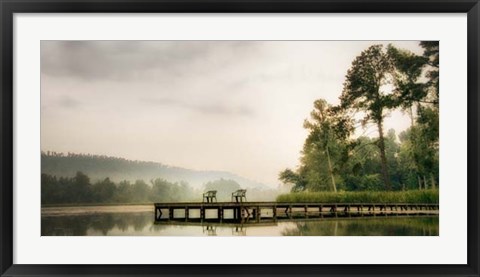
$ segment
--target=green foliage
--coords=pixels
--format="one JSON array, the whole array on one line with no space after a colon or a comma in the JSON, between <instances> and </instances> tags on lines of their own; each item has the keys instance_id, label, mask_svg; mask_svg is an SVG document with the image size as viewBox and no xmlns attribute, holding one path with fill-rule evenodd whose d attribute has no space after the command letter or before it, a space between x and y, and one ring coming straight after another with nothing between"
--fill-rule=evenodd
<instances>
[{"instance_id":1,"label":"green foliage","mask_svg":"<svg viewBox=\"0 0 480 277\"><path fill-rule=\"evenodd\" d=\"M352 67L348 70L343 90L340 99L342 109L352 110L356 112L361 112L365 114L361 122L363 126L372 121L377 126L379 135L378 142L378 148L380 153L382 174L386 190L391 190L391 182L388 169L385 148L383 128L383 123L385 116L385 112L396 107L398 103L392 94L387 92L388 85L392 83L392 76L394 69L394 62L389 54L384 51L382 45L374 45L363 51L352 63Z\"/></svg>"},{"instance_id":2,"label":"green foliage","mask_svg":"<svg viewBox=\"0 0 480 277\"><path fill-rule=\"evenodd\" d=\"M150 193L150 187L142 180L137 180L133 185L131 191L132 195L131 195L133 202L135 202L139 203L148 201L148 200Z\"/></svg>"},{"instance_id":3,"label":"green foliage","mask_svg":"<svg viewBox=\"0 0 480 277\"><path fill-rule=\"evenodd\" d=\"M389 74L393 71L394 67L392 60L384 50L382 45L374 45L365 50L352 62L352 66L347 73L343 91L340 97L342 107L346 109L352 109L365 112L365 116L364 121L372 121L376 123L382 121L384 117L383 113L384 109L393 108L395 104L391 95L382 91L382 86L389 84Z\"/></svg>"},{"instance_id":4,"label":"green foliage","mask_svg":"<svg viewBox=\"0 0 480 277\"><path fill-rule=\"evenodd\" d=\"M388 49L388 54L392 59L395 65L394 81L395 85L394 93L396 104L397 105L404 109L408 109L415 103L423 99L427 96L428 92L426 89L426 84L418 81L423 71L423 68L427 61L426 57L416 55L409 51L398 49L389 44Z\"/></svg>"},{"instance_id":5,"label":"green foliage","mask_svg":"<svg viewBox=\"0 0 480 277\"><path fill-rule=\"evenodd\" d=\"M345 138L352 132L353 128L352 121L347 118L340 110L333 107L324 100L321 99L314 102L314 109L311 113L311 120L305 120L304 127L310 131L303 148L302 156L301 160L303 165L302 170L304 176L306 176L307 182L310 184L309 189L313 191L330 190L336 191L338 186L342 185L342 179L339 174L344 164L346 151Z\"/></svg>"},{"instance_id":6,"label":"green foliage","mask_svg":"<svg viewBox=\"0 0 480 277\"><path fill-rule=\"evenodd\" d=\"M287 168L279 174L279 180L280 180L285 184L293 185L292 190L293 191L301 191L305 189L306 187L306 183L307 183L304 177L302 177L306 174L298 174L293 171L292 170Z\"/></svg>"},{"instance_id":7,"label":"green foliage","mask_svg":"<svg viewBox=\"0 0 480 277\"><path fill-rule=\"evenodd\" d=\"M420 42L424 50L423 56L391 46L373 45L356 57L346 75L339 106L332 106L322 99L314 101L314 109L303 125L309 132L301 153L300 164L295 171L287 169L280 173L279 178L283 183L293 184L292 192L305 191L311 192L339 190L350 191L369 191L402 190L438 188L439 176L439 134L438 81L439 50L438 42ZM395 130L384 131L383 122L388 113L394 110L408 112L411 118L411 126L397 137ZM372 123L377 129L379 137L355 136L358 127L371 127Z\"/></svg>"},{"instance_id":8,"label":"green foliage","mask_svg":"<svg viewBox=\"0 0 480 277\"><path fill-rule=\"evenodd\" d=\"M439 177L439 122L438 111L436 108L424 107L419 107L418 114L417 124L408 129L400 134L400 139L402 143L399 153L399 160L400 166L408 176L414 174L418 177L409 176L410 180L415 179L413 183L417 183L419 188L433 187L438 185Z\"/></svg>"},{"instance_id":9,"label":"green foliage","mask_svg":"<svg viewBox=\"0 0 480 277\"><path fill-rule=\"evenodd\" d=\"M301 191L307 189L314 191L331 190L335 191L342 187L343 181L340 173L346 160L347 150L345 139L353 129L352 122L341 110L328 104L325 100L320 99L314 102L314 109L310 115L312 117L304 122L304 127L310 132L304 144L301 159L301 166L296 173L290 169L286 169L280 173L279 178L284 184L293 184L292 191Z\"/></svg>"},{"instance_id":10,"label":"green foliage","mask_svg":"<svg viewBox=\"0 0 480 277\"><path fill-rule=\"evenodd\" d=\"M150 202L176 202L181 200L194 199L196 195L186 182L172 183L165 180L161 178L156 179L151 181L152 185L149 198Z\"/></svg>"},{"instance_id":11,"label":"green foliage","mask_svg":"<svg viewBox=\"0 0 480 277\"><path fill-rule=\"evenodd\" d=\"M107 178L92 184L89 177L81 172L77 172L76 177L58 177L47 174L41 174L41 203L49 205L58 205L93 204L98 205L120 203L124 204L139 203L168 202L197 201L202 201L202 191L196 190L190 187L188 183L183 181L177 182L170 182L161 178L152 179L149 184L142 180L137 180L133 184L126 180L116 183ZM207 182L204 186L204 190L217 190L217 201L230 201L231 193L242 187L234 180L220 179L215 181ZM249 188L247 192L247 199L253 201L273 201L278 194L278 191L253 188Z\"/></svg>"},{"instance_id":12,"label":"green foliage","mask_svg":"<svg viewBox=\"0 0 480 277\"><path fill-rule=\"evenodd\" d=\"M344 191L336 193L330 192L299 192L279 195L276 200L280 202L325 203L422 203L426 204L435 203L439 203L439 190L409 190L407 191L376 191L348 192Z\"/></svg>"},{"instance_id":13,"label":"green foliage","mask_svg":"<svg viewBox=\"0 0 480 277\"><path fill-rule=\"evenodd\" d=\"M384 189L383 184L383 182L380 174L353 175L352 173L352 175L348 175L346 178L345 184L346 188L350 191L365 191L363 190L372 191L379 191Z\"/></svg>"},{"instance_id":14,"label":"green foliage","mask_svg":"<svg viewBox=\"0 0 480 277\"><path fill-rule=\"evenodd\" d=\"M158 178L152 181L152 185L150 186L142 180L137 180L133 185L128 181L123 181L116 184L108 178L97 182L92 185L88 176L78 171L74 178L64 177L58 178L54 176L46 174L41 174L41 204L67 204L94 203L98 204L105 203L137 203L160 202L172 202L193 200L196 196L198 199L198 193L194 192L186 182L174 183Z\"/></svg>"},{"instance_id":15,"label":"green foliage","mask_svg":"<svg viewBox=\"0 0 480 277\"><path fill-rule=\"evenodd\" d=\"M100 202L98 203L107 202L111 202L113 201L113 197L115 193L117 188L113 182L111 182L109 178L105 178L104 180L96 183L92 186L92 195L95 203L96 202Z\"/></svg>"},{"instance_id":16,"label":"green foliage","mask_svg":"<svg viewBox=\"0 0 480 277\"><path fill-rule=\"evenodd\" d=\"M423 57L426 59L426 63L427 69L425 74L428 79L427 86L428 84L428 90L430 94L430 99L438 108L439 100L439 41L422 41L420 44L424 49Z\"/></svg>"}]
</instances>

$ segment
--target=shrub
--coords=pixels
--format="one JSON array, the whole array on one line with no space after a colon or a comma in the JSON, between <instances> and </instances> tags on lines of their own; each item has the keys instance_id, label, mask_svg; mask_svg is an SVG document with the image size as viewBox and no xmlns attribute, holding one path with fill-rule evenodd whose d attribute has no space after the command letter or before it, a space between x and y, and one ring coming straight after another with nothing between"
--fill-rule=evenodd
<instances>
[{"instance_id":1,"label":"shrub","mask_svg":"<svg viewBox=\"0 0 480 277\"><path fill-rule=\"evenodd\" d=\"M377 191L341 192L298 192L279 195L276 200L279 202L304 202L309 203L313 202L324 203L421 203L430 204L439 203L439 190L410 190L408 191L385 191L381 192Z\"/></svg>"}]
</instances>

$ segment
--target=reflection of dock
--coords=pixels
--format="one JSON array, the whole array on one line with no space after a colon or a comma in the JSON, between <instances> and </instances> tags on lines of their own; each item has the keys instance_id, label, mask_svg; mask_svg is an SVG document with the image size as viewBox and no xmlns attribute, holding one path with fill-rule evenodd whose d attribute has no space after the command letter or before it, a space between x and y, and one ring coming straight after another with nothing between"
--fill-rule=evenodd
<instances>
[{"instance_id":1,"label":"reflection of dock","mask_svg":"<svg viewBox=\"0 0 480 277\"><path fill-rule=\"evenodd\" d=\"M226 228L230 228L233 236L247 236L247 228L254 227L266 227L277 226L277 220L269 219L263 219L260 221L250 221L247 219L242 220L230 219L225 219L221 221L217 219L210 219L206 220L196 219L175 219L157 220L153 223L156 225L162 225L185 226L197 226L202 228L202 233L211 236L217 236L217 227Z\"/></svg>"},{"instance_id":2,"label":"reflection of dock","mask_svg":"<svg viewBox=\"0 0 480 277\"><path fill-rule=\"evenodd\" d=\"M155 203L155 221L160 222L173 221L177 224L183 221L191 223L200 222L198 223L215 222L224 224L233 223L261 223L275 222L279 220L289 220L299 218L307 219L312 218L380 216L417 215L434 215L438 214L439 208L439 204L382 203L289 203L267 202L242 202L238 203L232 202L198 203L193 202L187 203ZM207 212L213 213L214 217L208 217ZM195 211L198 215L194 215Z\"/></svg>"},{"instance_id":3,"label":"reflection of dock","mask_svg":"<svg viewBox=\"0 0 480 277\"><path fill-rule=\"evenodd\" d=\"M276 226L278 221L275 221L270 218L270 220L265 219L260 222L246 220L242 221L234 220L222 220L222 222L215 219L208 220L190 219L186 221L182 219L166 220L159 220L155 221L155 224L160 225L164 225L187 226L197 226L228 227L261 227Z\"/></svg>"}]
</instances>

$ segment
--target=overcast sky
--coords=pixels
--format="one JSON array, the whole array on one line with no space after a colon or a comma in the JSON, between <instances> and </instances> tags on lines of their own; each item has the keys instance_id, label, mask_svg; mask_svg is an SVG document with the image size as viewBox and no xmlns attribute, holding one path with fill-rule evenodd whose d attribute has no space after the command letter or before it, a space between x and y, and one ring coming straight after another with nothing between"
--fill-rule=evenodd
<instances>
[{"instance_id":1,"label":"overcast sky","mask_svg":"<svg viewBox=\"0 0 480 277\"><path fill-rule=\"evenodd\" d=\"M42 150L108 155L137 160L154 161L169 165L202 170L224 170L273 186L278 184L278 173L285 168L296 168L307 133L302 126L312 109L314 100L321 98L337 105L346 73L354 58L370 45L391 43L419 54L423 52L417 42L277 41L43 41L41 45L41 94ZM409 119L400 112L393 112L385 123L386 129L393 128L400 132L408 127ZM376 137L375 127L364 132Z\"/></svg>"}]
</instances>

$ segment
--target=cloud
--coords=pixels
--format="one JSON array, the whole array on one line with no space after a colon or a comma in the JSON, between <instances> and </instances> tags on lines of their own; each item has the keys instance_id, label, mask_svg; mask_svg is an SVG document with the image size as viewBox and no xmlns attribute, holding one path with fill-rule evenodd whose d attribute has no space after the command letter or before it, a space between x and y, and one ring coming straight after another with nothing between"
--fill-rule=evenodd
<instances>
[{"instance_id":1,"label":"cloud","mask_svg":"<svg viewBox=\"0 0 480 277\"><path fill-rule=\"evenodd\" d=\"M254 111L250 108L246 106L230 107L216 104L212 104L210 105L199 105L195 107L195 105L193 108L198 111L204 114L219 115L233 115L248 116L252 116L254 115Z\"/></svg>"},{"instance_id":2,"label":"cloud","mask_svg":"<svg viewBox=\"0 0 480 277\"><path fill-rule=\"evenodd\" d=\"M64 96L59 100L59 104L61 107L68 108L76 108L80 106L81 106L81 102L68 96Z\"/></svg>"},{"instance_id":3,"label":"cloud","mask_svg":"<svg viewBox=\"0 0 480 277\"><path fill-rule=\"evenodd\" d=\"M195 112L196 113L206 115L236 116L245 116L250 117L255 115L254 110L246 105L233 105L225 103L191 103L189 102L171 98L142 98L141 101L148 104L157 106L170 107L177 107Z\"/></svg>"},{"instance_id":4,"label":"cloud","mask_svg":"<svg viewBox=\"0 0 480 277\"><path fill-rule=\"evenodd\" d=\"M106 80L125 81L134 79L155 79L159 81L166 80L170 81L174 78L182 78L186 75L202 75L214 69L220 68L232 62L235 57L235 63L242 62L241 56L249 55L259 46L261 42L201 41L42 41L41 48L41 67L42 73L51 76L77 78L89 81Z\"/></svg>"}]
</instances>

